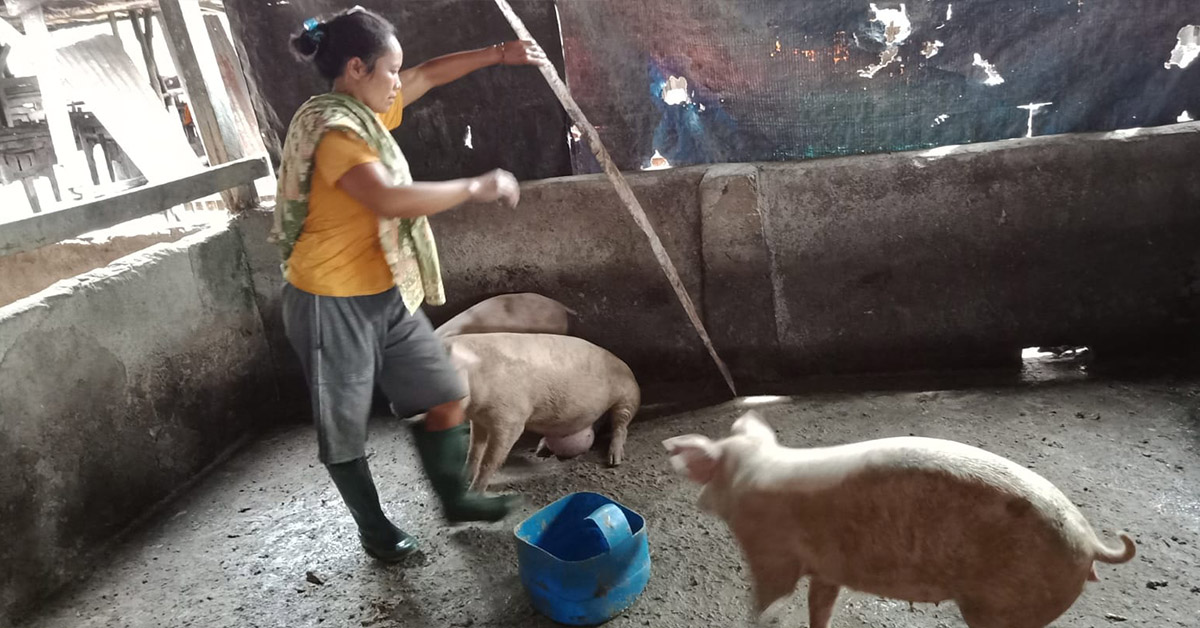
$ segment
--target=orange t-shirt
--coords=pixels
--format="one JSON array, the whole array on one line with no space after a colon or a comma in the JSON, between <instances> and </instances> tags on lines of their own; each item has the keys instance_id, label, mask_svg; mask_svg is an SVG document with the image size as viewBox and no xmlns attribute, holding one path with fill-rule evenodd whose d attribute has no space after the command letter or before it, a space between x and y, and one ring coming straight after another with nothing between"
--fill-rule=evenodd
<instances>
[{"instance_id":1,"label":"orange t-shirt","mask_svg":"<svg viewBox=\"0 0 1200 628\"><path fill-rule=\"evenodd\" d=\"M314 170L309 198L309 210L301 233L288 260L286 280L297 288L317 295L342 297L378 294L392 288L394 280L380 244L378 234L378 215L351 197L338 186L338 181L351 169L360 165L379 161L379 157L363 139L352 133L341 131L328 131L320 141L314 156ZM403 101L398 97L389 111L378 116L387 129L395 129L402 121Z\"/></svg>"}]
</instances>

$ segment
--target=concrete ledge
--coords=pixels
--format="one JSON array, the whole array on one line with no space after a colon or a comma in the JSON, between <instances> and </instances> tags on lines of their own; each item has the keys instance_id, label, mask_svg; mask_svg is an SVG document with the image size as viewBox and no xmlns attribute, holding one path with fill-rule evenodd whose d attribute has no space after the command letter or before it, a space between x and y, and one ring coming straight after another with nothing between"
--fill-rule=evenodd
<instances>
[{"instance_id":1,"label":"concrete ledge","mask_svg":"<svg viewBox=\"0 0 1200 628\"><path fill-rule=\"evenodd\" d=\"M0 461L0 536L9 540L0 549L0 625L79 573L92 554L141 513L191 478L227 448L270 417L276 393L274 375L238 234L218 227L169 244L157 245L0 309Z\"/></svg>"},{"instance_id":2,"label":"concrete ledge","mask_svg":"<svg viewBox=\"0 0 1200 628\"><path fill-rule=\"evenodd\" d=\"M785 163L702 167L626 174L679 270L694 301L701 304L712 337L740 383L784 379L808 374L1004 365L1017 363L1022 346L1084 344L1111 356L1143 346L1176 345L1191 335L1200 307L1200 174L1193 157L1200 152L1200 123L1150 129L1012 140L913 152ZM717 377L645 242L605 179L598 174L524 184L522 204L514 211L475 206L436 216L433 223L442 249L450 304L428 310L435 323L497 293L533 290L560 300L581 313L579 334L618 353L646 381Z\"/></svg>"},{"instance_id":3,"label":"concrete ledge","mask_svg":"<svg viewBox=\"0 0 1200 628\"><path fill-rule=\"evenodd\" d=\"M1157 129L1016 140L928 151L761 166L760 201L767 210L768 246L773 251L779 336L787 370L800 373L985 366L1016 362L1022 347L1041 345L1085 345L1110 354L1149 344L1177 344L1190 336L1198 314L1192 285L1200 265L1200 173L1194 159L1200 148L1200 124Z\"/></svg>"}]
</instances>

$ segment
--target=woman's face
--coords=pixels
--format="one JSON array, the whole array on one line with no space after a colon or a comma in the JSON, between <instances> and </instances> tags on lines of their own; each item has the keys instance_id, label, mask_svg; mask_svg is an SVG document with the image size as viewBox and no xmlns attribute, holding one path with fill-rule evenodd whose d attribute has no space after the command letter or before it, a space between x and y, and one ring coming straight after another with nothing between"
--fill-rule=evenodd
<instances>
[{"instance_id":1,"label":"woman's face","mask_svg":"<svg viewBox=\"0 0 1200 628\"><path fill-rule=\"evenodd\" d=\"M354 95L374 111L381 113L387 112L395 101L402 86L399 75L403 59L403 51L397 39L392 37L386 50L376 58L374 68L368 72L365 64L359 59L352 60L348 70L355 82Z\"/></svg>"}]
</instances>

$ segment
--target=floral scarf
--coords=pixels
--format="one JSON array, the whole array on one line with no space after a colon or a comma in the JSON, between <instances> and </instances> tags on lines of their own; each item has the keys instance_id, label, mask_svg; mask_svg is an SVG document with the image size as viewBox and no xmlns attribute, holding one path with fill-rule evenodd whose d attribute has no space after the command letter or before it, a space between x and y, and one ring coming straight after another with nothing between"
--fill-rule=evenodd
<instances>
[{"instance_id":1,"label":"floral scarf","mask_svg":"<svg viewBox=\"0 0 1200 628\"><path fill-rule=\"evenodd\" d=\"M357 99L344 94L326 93L312 98L302 105L293 118L286 137L278 177L278 187L270 240L280 246L283 259L282 269L285 279L287 275L287 261L302 231L308 211L316 148L325 133L332 130L350 132L362 138L379 157L382 165L391 175L393 185L405 185L413 183L407 161L393 138L375 113ZM414 219L379 218L379 234L385 257L408 310L413 313L424 302L434 305L445 304L445 299L436 244L427 216Z\"/></svg>"}]
</instances>

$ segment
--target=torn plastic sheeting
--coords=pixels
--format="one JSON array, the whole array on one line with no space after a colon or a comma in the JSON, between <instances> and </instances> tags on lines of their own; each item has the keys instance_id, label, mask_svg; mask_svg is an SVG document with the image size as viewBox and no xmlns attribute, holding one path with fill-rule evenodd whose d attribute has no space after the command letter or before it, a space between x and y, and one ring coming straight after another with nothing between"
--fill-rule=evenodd
<instances>
[{"instance_id":1,"label":"torn plastic sheeting","mask_svg":"<svg viewBox=\"0 0 1200 628\"><path fill-rule=\"evenodd\" d=\"M899 54L900 48L912 33L912 25L907 15L906 5L902 3L898 9L880 9L876 3L870 3L870 7L873 14L872 25L882 26L882 35L875 29L868 31L868 35L874 40L885 45L885 50L881 52L879 62L859 71L859 75L865 78L873 78L881 70L887 67L896 61L902 61Z\"/></svg>"},{"instance_id":2,"label":"torn plastic sheeting","mask_svg":"<svg viewBox=\"0 0 1200 628\"><path fill-rule=\"evenodd\" d=\"M734 161L784 161L824 156L904 150L1027 136L1030 113L1017 107L1023 103L1055 102L1054 108L1037 112L1036 135L1110 130L1175 123L1182 109L1200 107L1200 81L1181 80L1187 73L1163 68L1165 50L1176 44L1180 16L1195 12L1192 0L1162 0L1149 9L1142 3L1068 3L1046 0L913 0L905 2L853 0L637 0L560 0L559 7L566 51L567 76L575 99L598 127L614 159L624 170L644 167L656 150L673 166ZM689 102L678 106L663 102L663 85L673 77L687 77ZM572 164L577 172L598 172L585 151L577 151ZM869 81L858 73L882 64ZM892 15L905 15L907 27L896 25Z\"/></svg>"},{"instance_id":3,"label":"torn plastic sheeting","mask_svg":"<svg viewBox=\"0 0 1200 628\"><path fill-rule=\"evenodd\" d=\"M1186 68L1200 56L1200 26L1190 25L1182 28L1178 33L1176 46L1172 51L1170 59L1164 66L1169 69L1173 67L1182 69Z\"/></svg>"}]
</instances>

